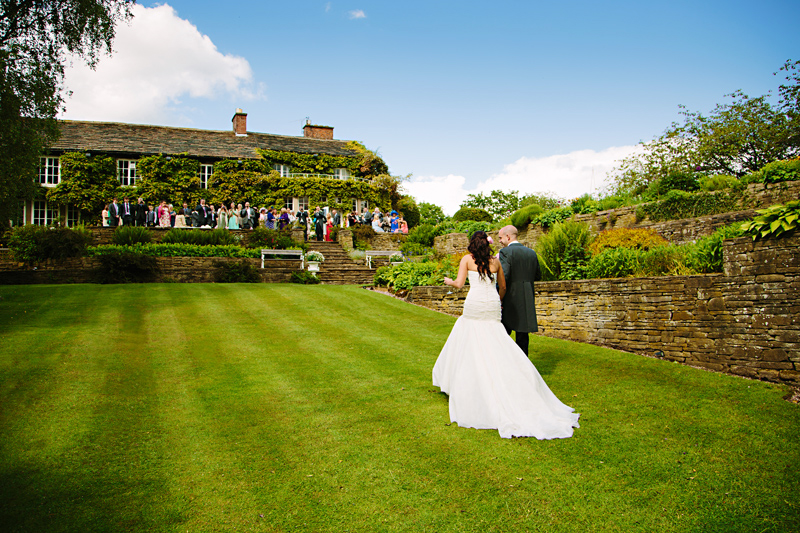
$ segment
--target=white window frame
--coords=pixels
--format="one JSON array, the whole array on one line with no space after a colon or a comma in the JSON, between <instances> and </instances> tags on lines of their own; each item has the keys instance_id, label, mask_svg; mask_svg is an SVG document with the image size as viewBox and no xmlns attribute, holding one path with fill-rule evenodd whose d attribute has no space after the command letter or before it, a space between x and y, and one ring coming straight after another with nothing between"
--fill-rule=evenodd
<instances>
[{"instance_id":1,"label":"white window frame","mask_svg":"<svg viewBox=\"0 0 800 533\"><path fill-rule=\"evenodd\" d=\"M212 177L213 173L213 164L200 164L200 177L202 189L203 188L207 189Z\"/></svg>"},{"instance_id":2,"label":"white window frame","mask_svg":"<svg viewBox=\"0 0 800 533\"><path fill-rule=\"evenodd\" d=\"M344 180L350 179L351 177L349 170L345 168L335 168L334 171L334 177L335 179Z\"/></svg>"},{"instance_id":3,"label":"white window frame","mask_svg":"<svg viewBox=\"0 0 800 533\"><path fill-rule=\"evenodd\" d=\"M57 207L49 206L47 200L33 200L33 216L32 223L35 225L42 225L47 226L58 220L59 215L59 211Z\"/></svg>"},{"instance_id":4,"label":"white window frame","mask_svg":"<svg viewBox=\"0 0 800 533\"><path fill-rule=\"evenodd\" d=\"M67 215L66 221L68 227L73 227L80 224L80 210L76 207L72 205L68 205L66 209Z\"/></svg>"},{"instance_id":5,"label":"white window frame","mask_svg":"<svg viewBox=\"0 0 800 533\"><path fill-rule=\"evenodd\" d=\"M352 211L356 213L358 213L358 200L354 198L352 200Z\"/></svg>"},{"instance_id":6,"label":"white window frame","mask_svg":"<svg viewBox=\"0 0 800 533\"><path fill-rule=\"evenodd\" d=\"M138 178L136 172L136 160L131 160L119 159L117 162L117 173L118 179L121 185L124 186L134 187Z\"/></svg>"},{"instance_id":7,"label":"white window frame","mask_svg":"<svg viewBox=\"0 0 800 533\"><path fill-rule=\"evenodd\" d=\"M280 164L273 164L273 169L279 172L280 176L283 177L289 177L290 173L290 168L288 165Z\"/></svg>"},{"instance_id":8,"label":"white window frame","mask_svg":"<svg viewBox=\"0 0 800 533\"><path fill-rule=\"evenodd\" d=\"M285 197L284 200L284 206L282 206L290 211L294 210L293 209L294 201L294 197Z\"/></svg>"},{"instance_id":9,"label":"white window frame","mask_svg":"<svg viewBox=\"0 0 800 533\"><path fill-rule=\"evenodd\" d=\"M309 198L308 196L298 197L298 210L301 211L305 210L306 212L309 208Z\"/></svg>"},{"instance_id":10,"label":"white window frame","mask_svg":"<svg viewBox=\"0 0 800 533\"><path fill-rule=\"evenodd\" d=\"M56 187L60 182L60 157L41 156L38 172L38 176L37 180L40 185L47 187Z\"/></svg>"}]
</instances>

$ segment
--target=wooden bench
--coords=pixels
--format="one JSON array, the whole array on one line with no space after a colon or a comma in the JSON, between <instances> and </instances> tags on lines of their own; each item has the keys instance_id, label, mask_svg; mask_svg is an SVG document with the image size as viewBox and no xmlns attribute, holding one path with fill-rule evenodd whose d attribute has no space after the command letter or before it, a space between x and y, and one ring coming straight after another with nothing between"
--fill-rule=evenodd
<instances>
[{"instance_id":1,"label":"wooden bench","mask_svg":"<svg viewBox=\"0 0 800 533\"><path fill-rule=\"evenodd\" d=\"M372 268L372 257L387 257L387 259L394 255L401 255L401 252L397 251L390 251L380 250L382 251L374 250L366 250L365 253L365 261L368 268Z\"/></svg>"},{"instance_id":2,"label":"wooden bench","mask_svg":"<svg viewBox=\"0 0 800 533\"><path fill-rule=\"evenodd\" d=\"M266 249L261 249L261 268L263 269L266 263L264 263L266 256L274 256L270 259L282 259L286 258L285 256L289 256L289 258L299 258L301 263L301 270L304 269L304 256L302 250L288 250ZM283 256L285 257L277 257L279 256Z\"/></svg>"}]
</instances>

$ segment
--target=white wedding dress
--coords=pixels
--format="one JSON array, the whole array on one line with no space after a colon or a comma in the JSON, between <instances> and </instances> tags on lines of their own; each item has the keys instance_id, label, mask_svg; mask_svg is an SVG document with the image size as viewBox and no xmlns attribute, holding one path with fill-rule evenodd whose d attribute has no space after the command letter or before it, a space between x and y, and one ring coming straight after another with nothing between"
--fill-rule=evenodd
<instances>
[{"instance_id":1,"label":"white wedding dress","mask_svg":"<svg viewBox=\"0 0 800 533\"><path fill-rule=\"evenodd\" d=\"M507 333L501 322L500 300L492 278L481 278L477 271L468 271L470 290L464 303L462 316L458 318L436 362L432 372L433 384L449 395L449 419L460 426L481 429L497 429L501 437L534 437L538 439L569 438L573 433L573 428L577 428L579 415L570 407L564 404L553 394L528 358Z\"/></svg>"}]
</instances>

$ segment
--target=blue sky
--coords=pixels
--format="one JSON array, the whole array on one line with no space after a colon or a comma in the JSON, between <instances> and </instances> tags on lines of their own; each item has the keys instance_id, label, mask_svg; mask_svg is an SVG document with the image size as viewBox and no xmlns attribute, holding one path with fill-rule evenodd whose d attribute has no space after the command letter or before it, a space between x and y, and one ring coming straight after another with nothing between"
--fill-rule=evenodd
<instances>
[{"instance_id":1,"label":"blue sky","mask_svg":"<svg viewBox=\"0 0 800 533\"><path fill-rule=\"evenodd\" d=\"M312 123L333 126L336 139L358 140L383 155L393 175L411 175L404 188L419 200L437 203L452 213L468 193L515 189L523 193L549 192L566 198L597 190L614 163L679 119L678 104L706 113L737 88L753 96L776 90L781 79L773 75L787 59L800 59L800 1L548 2L444 2L312 1L274 2L173 0L165 4L141 2L129 27L119 28L114 55L92 72L78 65L69 71L66 118L141 123L227 130L236 107L248 112L248 130L299 136L307 116Z\"/></svg>"}]
</instances>

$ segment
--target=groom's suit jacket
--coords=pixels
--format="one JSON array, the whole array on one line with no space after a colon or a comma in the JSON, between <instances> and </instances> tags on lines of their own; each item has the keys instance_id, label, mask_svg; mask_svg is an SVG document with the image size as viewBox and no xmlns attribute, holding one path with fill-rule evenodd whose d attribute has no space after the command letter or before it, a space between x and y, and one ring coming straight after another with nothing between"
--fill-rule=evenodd
<instances>
[{"instance_id":1,"label":"groom's suit jacket","mask_svg":"<svg viewBox=\"0 0 800 533\"><path fill-rule=\"evenodd\" d=\"M542 279L537 255L535 251L519 243L515 242L501 249L498 253L503 270L506 284L506 293L503 300L502 323L509 330L521 332L537 332L538 328L534 298L534 282Z\"/></svg>"}]
</instances>

